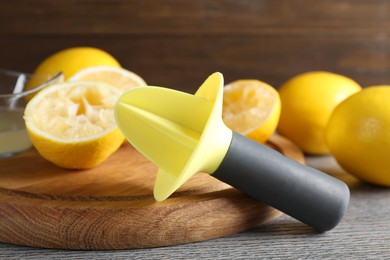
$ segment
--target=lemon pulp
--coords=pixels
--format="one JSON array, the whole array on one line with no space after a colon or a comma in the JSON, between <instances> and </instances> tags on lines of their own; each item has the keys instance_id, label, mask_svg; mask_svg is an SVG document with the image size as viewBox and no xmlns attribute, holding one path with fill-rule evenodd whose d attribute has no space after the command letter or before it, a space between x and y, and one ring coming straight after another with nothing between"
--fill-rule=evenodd
<instances>
[{"instance_id":1,"label":"lemon pulp","mask_svg":"<svg viewBox=\"0 0 390 260\"><path fill-rule=\"evenodd\" d=\"M259 80L238 80L229 84L224 87L223 107L223 121L232 130L259 142L263 143L272 135L275 130L279 120L281 105L278 92L271 86Z\"/></svg>"},{"instance_id":2,"label":"lemon pulp","mask_svg":"<svg viewBox=\"0 0 390 260\"><path fill-rule=\"evenodd\" d=\"M24 116L26 124L27 131L33 144L41 155L48 160L57 165L64 168L78 169L95 167L101 163L120 146L124 138L115 124L114 114L113 110L120 93L119 91L110 86L102 84L87 82L79 82L77 83L69 82L60 84L54 85L38 93L27 105Z\"/></svg>"}]
</instances>

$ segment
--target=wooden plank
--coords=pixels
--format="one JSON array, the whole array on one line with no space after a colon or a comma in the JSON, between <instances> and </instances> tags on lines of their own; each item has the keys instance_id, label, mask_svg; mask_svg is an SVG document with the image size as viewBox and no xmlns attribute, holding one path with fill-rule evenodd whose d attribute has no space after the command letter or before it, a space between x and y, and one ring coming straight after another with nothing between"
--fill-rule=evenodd
<instances>
[{"instance_id":1,"label":"wooden plank","mask_svg":"<svg viewBox=\"0 0 390 260\"><path fill-rule=\"evenodd\" d=\"M349 176L348 184L351 190L351 202L346 215L337 227L331 231L324 234L315 233L312 229L286 215L250 230L223 238L197 243L160 248L137 250L84 251L52 250L18 246L0 243L0 259L174 259L276 259L385 259L389 257L390 237L390 206L390 189L364 184L346 173L336 164L332 157L309 157L307 163L337 177L342 175Z\"/></svg>"},{"instance_id":2,"label":"wooden plank","mask_svg":"<svg viewBox=\"0 0 390 260\"><path fill-rule=\"evenodd\" d=\"M267 33L275 34L284 33L302 33L334 30L338 30L343 32L369 30L382 31L389 31L390 23L386 10L390 10L390 2L377 0L370 1L362 0L319 0L314 3L310 0L298 0L294 1L284 0L275 1L227 0L217 0L213 1L203 0L192 1L174 0L167 0L163 2L156 0L113 0L109 1L101 0L73 0L61 1L39 0L32 1L26 0L0 1L0 32L10 34L85 34L166 35L170 34L174 35L235 34L253 34L257 35Z\"/></svg>"},{"instance_id":3,"label":"wooden plank","mask_svg":"<svg viewBox=\"0 0 390 260\"><path fill-rule=\"evenodd\" d=\"M389 49L390 17L387 12L390 8L390 2L378 0L320 0L316 1L304 0L291 1L285 0L274 1L270 0L251 1L219 0L212 1L202 0L191 1L175 0L160 1L156 0L114 0L110 1L96 0L75 0L61 1L39 0L34 1L22 0L0 1L0 50L7 50L0 52L0 67L32 72L41 60L55 52L68 47L86 45L101 48L113 54L124 67L134 71L144 77L148 83L188 91L195 91L199 85L212 72L219 71L223 73L227 82L241 78L257 78L278 87L291 76L309 70L328 70L351 77L364 86L390 83L390 53Z\"/></svg>"},{"instance_id":4,"label":"wooden plank","mask_svg":"<svg viewBox=\"0 0 390 260\"><path fill-rule=\"evenodd\" d=\"M38 64L46 57L59 50L72 46L85 45L99 47L113 54L123 66L141 75L149 84L175 88L194 92L207 76L216 71L224 73L226 83L241 78L257 78L267 82L276 87L295 74L310 70L325 70L332 71L352 77L364 86L390 82L390 51L386 46L390 43L388 39L376 38L334 38L320 37L309 39L305 37L283 38L276 37L258 38L208 38L156 39L152 38L92 37L88 38L48 37L32 37L28 39L24 38L0 39L0 49L8 49L0 54L0 67L32 72Z\"/></svg>"}]
</instances>

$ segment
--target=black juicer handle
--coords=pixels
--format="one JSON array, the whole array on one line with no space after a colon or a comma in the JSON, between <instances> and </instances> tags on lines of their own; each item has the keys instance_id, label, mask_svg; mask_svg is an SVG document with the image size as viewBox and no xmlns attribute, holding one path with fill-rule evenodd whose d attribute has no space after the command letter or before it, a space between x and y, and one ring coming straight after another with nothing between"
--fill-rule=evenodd
<instances>
[{"instance_id":1,"label":"black juicer handle","mask_svg":"<svg viewBox=\"0 0 390 260\"><path fill-rule=\"evenodd\" d=\"M347 185L341 181L318 170L301 164L264 145L260 144L237 133L233 132L233 137L228 151L219 168L211 175L222 181L229 184L252 197L261 201L271 206L312 227L318 231L323 232L331 229L337 225L346 211L348 206L350 194Z\"/></svg>"}]
</instances>

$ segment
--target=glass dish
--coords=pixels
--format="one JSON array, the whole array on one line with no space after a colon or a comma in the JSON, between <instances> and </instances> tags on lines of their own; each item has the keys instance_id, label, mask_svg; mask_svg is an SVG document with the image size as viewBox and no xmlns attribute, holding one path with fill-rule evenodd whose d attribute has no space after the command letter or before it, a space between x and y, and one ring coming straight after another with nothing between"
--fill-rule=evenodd
<instances>
[{"instance_id":1,"label":"glass dish","mask_svg":"<svg viewBox=\"0 0 390 260\"><path fill-rule=\"evenodd\" d=\"M34 75L10 70L0 69L0 157L8 157L28 149L32 146L31 142L27 134L23 117L25 107L29 99L40 90L52 84L63 81L63 75L61 72L53 74L41 75Z\"/></svg>"}]
</instances>

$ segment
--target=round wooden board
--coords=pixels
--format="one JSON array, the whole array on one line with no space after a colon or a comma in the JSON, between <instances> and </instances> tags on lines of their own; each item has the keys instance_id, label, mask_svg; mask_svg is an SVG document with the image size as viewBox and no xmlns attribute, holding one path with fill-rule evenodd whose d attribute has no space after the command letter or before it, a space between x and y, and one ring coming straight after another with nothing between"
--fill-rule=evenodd
<instances>
[{"instance_id":1,"label":"round wooden board","mask_svg":"<svg viewBox=\"0 0 390 260\"><path fill-rule=\"evenodd\" d=\"M89 170L76 171L61 169L42 159L34 149L10 158L0 159L0 242L37 247L71 249L122 249L155 247L173 245L205 240L225 236L248 229L271 220L281 215L279 211L263 203L250 198L239 191L205 173L196 174L166 201L156 203L152 194L154 179L157 168L128 144L124 144L119 150L100 166ZM301 151L284 137L273 136L267 144L289 157L304 163Z\"/></svg>"}]
</instances>

